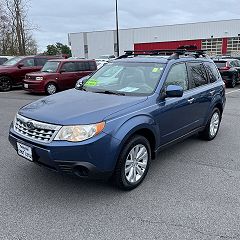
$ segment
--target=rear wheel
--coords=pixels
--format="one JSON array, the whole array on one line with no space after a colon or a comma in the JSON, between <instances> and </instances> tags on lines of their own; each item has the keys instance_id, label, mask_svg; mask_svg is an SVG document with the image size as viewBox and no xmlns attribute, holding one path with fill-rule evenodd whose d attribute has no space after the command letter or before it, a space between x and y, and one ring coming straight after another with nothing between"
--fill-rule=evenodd
<instances>
[{"instance_id":1,"label":"rear wheel","mask_svg":"<svg viewBox=\"0 0 240 240\"><path fill-rule=\"evenodd\" d=\"M3 92L10 91L12 87L12 85L11 78L10 78L6 76L2 76L1 78L0 76L0 91L5 91Z\"/></svg>"},{"instance_id":2,"label":"rear wheel","mask_svg":"<svg viewBox=\"0 0 240 240\"><path fill-rule=\"evenodd\" d=\"M57 87L55 83L48 83L46 87L46 91L45 89L46 94L51 95L55 94L57 91Z\"/></svg>"},{"instance_id":3,"label":"rear wheel","mask_svg":"<svg viewBox=\"0 0 240 240\"><path fill-rule=\"evenodd\" d=\"M229 84L230 87L233 88L236 86L237 78L236 74L235 76L234 74L231 81Z\"/></svg>"},{"instance_id":4,"label":"rear wheel","mask_svg":"<svg viewBox=\"0 0 240 240\"><path fill-rule=\"evenodd\" d=\"M116 167L115 174L114 178L116 183L119 188L126 190L131 190L137 187L144 179L148 171L151 158L151 152L150 145L148 141L144 136L136 135L129 140L123 149L121 153Z\"/></svg>"},{"instance_id":5,"label":"rear wheel","mask_svg":"<svg viewBox=\"0 0 240 240\"><path fill-rule=\"evenodd\" d=\"M210 118L204 130L201 132L199 134L202 139L210 141L214 139L217 135L220 126L221 118L221 113L219 109L217 108L215 108L212 113Z\"/></svg>"}]
</instances>

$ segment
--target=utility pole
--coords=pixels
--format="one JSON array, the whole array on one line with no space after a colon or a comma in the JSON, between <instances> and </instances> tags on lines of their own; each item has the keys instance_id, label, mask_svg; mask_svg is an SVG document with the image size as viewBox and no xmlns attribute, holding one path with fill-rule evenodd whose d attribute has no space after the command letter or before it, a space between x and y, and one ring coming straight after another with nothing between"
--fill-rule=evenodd
<instances>
[{"instance_id":1,"label":"utility pole","mask_svg":"<svg viewBox=\"0 0 240 240\"><path fill-rule=\"evenodd\" d=\"M117 40L117 56L118 58L120 54L119 51L119 28L118 13L118 0L116 0L116 26Z\"/></svg>"}]
</instances>

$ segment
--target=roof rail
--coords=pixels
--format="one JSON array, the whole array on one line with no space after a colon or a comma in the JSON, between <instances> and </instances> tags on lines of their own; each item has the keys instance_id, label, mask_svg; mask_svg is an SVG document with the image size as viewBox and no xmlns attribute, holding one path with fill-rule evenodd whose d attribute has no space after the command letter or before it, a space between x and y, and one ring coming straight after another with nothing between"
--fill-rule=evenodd
<instances>
[{"instance_id":1,"label":"roof rail","mask_svg":"<svg viewBox=\"0 0 240 240\"><path fill-rule=\"evenodd\" d=\"M160 55L171 56L167 59L170 60L175 59L179 59L181 55L194 57L197 58L203 57L207 57L204 50L197 50L179 49L162 49L160 50L127 50L124 55L118 57L117 59L120 59L142 55L145 55L152 56Z\"/></svg>"}]
</instances>

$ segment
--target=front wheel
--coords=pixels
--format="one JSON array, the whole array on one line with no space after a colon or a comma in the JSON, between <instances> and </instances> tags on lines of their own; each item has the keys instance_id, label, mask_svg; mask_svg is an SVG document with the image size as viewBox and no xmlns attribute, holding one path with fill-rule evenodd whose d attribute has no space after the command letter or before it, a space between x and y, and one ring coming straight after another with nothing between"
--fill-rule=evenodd
<instances>
[{"instance_id":1,"label":"front wheel","mask_svg":"<svg viewBox=\"0 0 240 240\"><path fill-rule=\"evenodd\" d=\"M10 78L6 76L2 76L1 78L0 76L0 91L6 92L11 90L12 86L12 83Z\"/></svg>"},{"instance_id":2,"label":"front wheel","mask_svg":"<svg viewBox=\"0 0 240 240\"><path fill-rule=\"evenodd\" d=\"M137 187L144 179L148 171L151 158L151 150L149 142L144 136L136 135L129 140L123 149L121 153L116 167L115 174L115 181L118 187L125 190L131 190Z\"/></svg>"},{"instance_id":3,"label":"front wheel","mask_svg":"<svg viewBox=\"0 0 240 240\"><path fill-rule=\"evenodd\" d=\"M204 130L201 132L199 134L202 139L210 141L214 139L217 135L220 126L221 118L221 114L219 109L217 108L215 108L212 113L210 118Z\"/></svg>"},{"instance_id":4,"label":"front wheel","mask_svg":"<svg viewBox=\"0 0 240 240\"><path fill-rule=\"evenodd\" d=\"M45 92L47 93L45 94L51 95L55 94L57 92L57 88L56 84L52 83L48 83L50 84L47 84Z\"/></svg>"}]
</instances>

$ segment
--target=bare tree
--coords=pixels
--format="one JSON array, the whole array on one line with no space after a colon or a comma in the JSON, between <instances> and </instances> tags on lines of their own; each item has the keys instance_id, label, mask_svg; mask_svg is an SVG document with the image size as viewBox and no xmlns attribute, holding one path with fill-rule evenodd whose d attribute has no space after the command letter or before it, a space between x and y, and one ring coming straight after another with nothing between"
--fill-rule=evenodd
<instances>
[{"instance_id":1,"label":"bare tree","mask_svg":"<svg viewBox=\"0 0 240 240\"><path fill-rule=\"evenodd\" d=\"M37 50L37 45L32 35L32 30L28 26L27 10L28 10L27 0L0 0L0 16L1 20L0 27L0 52L6 54L17 55L36 54Z\"/></svg>"}]
</instances>

